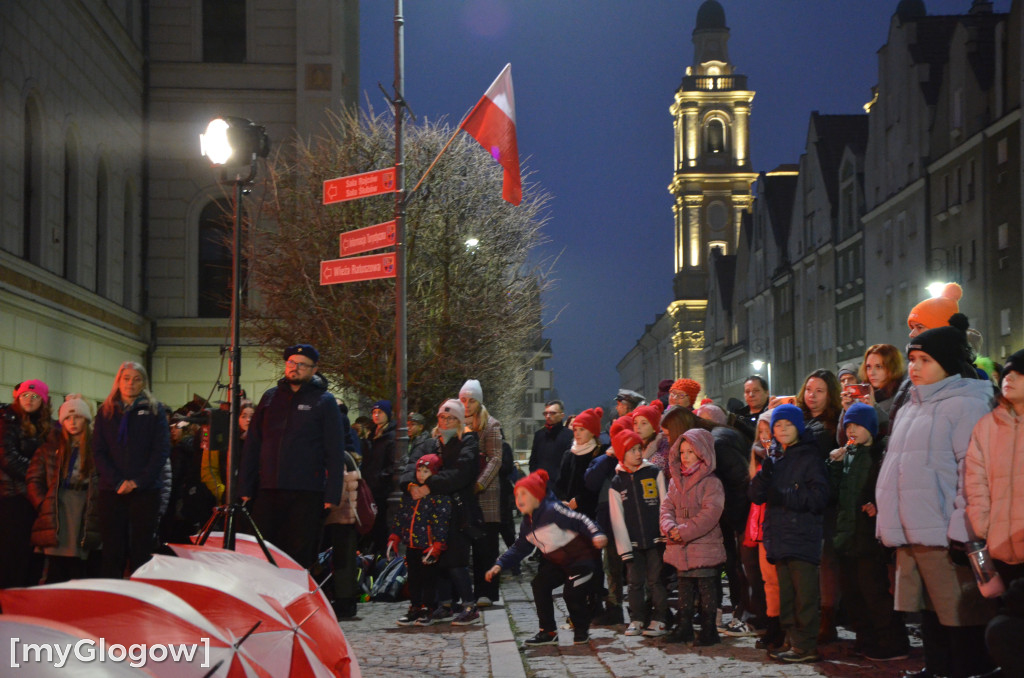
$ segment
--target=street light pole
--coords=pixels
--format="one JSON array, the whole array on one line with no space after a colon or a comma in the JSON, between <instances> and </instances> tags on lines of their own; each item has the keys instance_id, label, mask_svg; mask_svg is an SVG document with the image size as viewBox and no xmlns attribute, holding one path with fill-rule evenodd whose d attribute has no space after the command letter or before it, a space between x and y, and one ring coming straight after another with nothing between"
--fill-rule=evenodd
<instances>
[{"instance_id":1,"label":"street light pole","mask_svg":"<svg viewBox=\"0 0 1024 678\"><path fill-rule=\"evenodd\" d=\"M396 303L395 359L396 381L396 398L393 410L396 426L396 459L404 459L407 455L409 441L407 423L408 406L407 379L407 271L405 215L405 200L403 126L406 104L404 97L404 21L402 0L395 0L394 33L394 90L393 97L395 120L395 177L396 185L394 210L396 237L395 249L396 261L396 283L395 287Z\"/></svg>"}]
</instances>

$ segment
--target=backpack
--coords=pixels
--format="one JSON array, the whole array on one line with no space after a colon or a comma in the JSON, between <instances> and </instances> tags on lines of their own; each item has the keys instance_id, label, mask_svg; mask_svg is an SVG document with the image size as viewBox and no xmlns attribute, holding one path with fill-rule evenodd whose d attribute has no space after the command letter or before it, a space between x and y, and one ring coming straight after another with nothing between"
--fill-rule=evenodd
<instances>
[{"instance_id":1,"label":"backpack","mask_svg":"<svg viewBox=\"0 0 1024 678\"><path fill-rule=\"evenodd\" d=\"M369 485L365 479L360 474L356 491L356 529L359 535L368 535L372 529L378 513L378 508L375 503L373 495Z\"/></svg>"},{"instance_id":2,"label":"backpack","mask_svg":"<svg viewBox=\"0 0 1024 678\"><path fill-rule=\"evenodd\" d=\"M404 558L396 557L389 562L377 578L373 580L370 594L371 600L389 602L399 601L407 597L404 590L408 578L408 574Z\"/></svg>"}]
</instances>

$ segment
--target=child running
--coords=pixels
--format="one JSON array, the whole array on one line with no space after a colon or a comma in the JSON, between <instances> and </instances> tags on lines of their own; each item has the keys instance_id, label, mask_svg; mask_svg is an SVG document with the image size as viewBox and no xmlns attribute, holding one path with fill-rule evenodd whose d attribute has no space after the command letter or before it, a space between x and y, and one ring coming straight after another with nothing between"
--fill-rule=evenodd
<instances>
[{"instance_id":1,"label":"child running","mask_svg":"<svg viewBox=\"0 0 1024 678\"><path fill-rule=\"evenodd\" d=\"M527 647L558 644L552 593L555 588L564 585L563 596L574 626L574 644L589 643L589 628L592 611L587 601L599 580L597 574L601 566L600 549L607 545L607 538L589 518L568 508L547 489L548 473L541 469L516 482L514 493L517 508L523 515L519 536L515 543L498 558L496 563L485 575L488 581L499 575L502 569L516 566L536 547L541 555L537 574L531 583L540 627L539 632L523 644Z\"/></svg>"}]
</instances>

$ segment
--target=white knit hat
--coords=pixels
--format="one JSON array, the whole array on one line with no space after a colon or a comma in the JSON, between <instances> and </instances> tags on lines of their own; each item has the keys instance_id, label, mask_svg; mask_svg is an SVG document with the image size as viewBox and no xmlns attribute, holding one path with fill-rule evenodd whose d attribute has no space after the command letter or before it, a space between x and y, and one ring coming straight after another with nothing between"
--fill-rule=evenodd
<instances>
[{"instance_id":1,"label":"white knit hat","mask_svg":"<svg viewBox=\"0 0 1024 678\"><path fill-rule=\"evenodd\" d=\"M63 422L67 417L79 415L90 421L93 419L93 413L88 403L80 396L73 394L66 397L59 409L58 418L59 422Z\"/></svg>"},{"instance_id":2,"label":"white knit hat","mask_svg":"<svg viewBox=\"0 0 1024 678\"><path fill-rule=\"evenodd\" d=\"M479 381L475 379L469 379L462 386L459 393L459 398L467 397L472 398L481 403L483 402L482 387Z\"/></svg>"}]
</instances>

